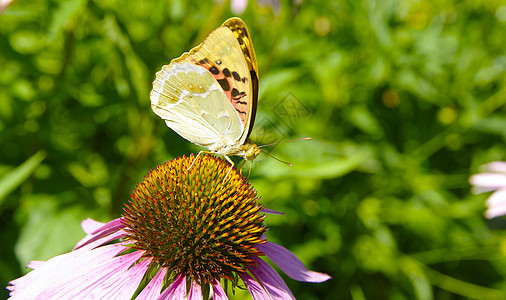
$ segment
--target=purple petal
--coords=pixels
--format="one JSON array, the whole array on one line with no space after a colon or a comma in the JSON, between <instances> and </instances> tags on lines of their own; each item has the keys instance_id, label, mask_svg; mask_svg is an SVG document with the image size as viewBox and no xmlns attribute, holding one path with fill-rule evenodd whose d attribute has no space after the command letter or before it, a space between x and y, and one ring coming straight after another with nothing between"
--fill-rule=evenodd
<instances>
[{"instance_id":1,"label":"purple petal","mask_svg":"<svg viewBox=\"0 0 506 300\"><path fill-rule=\"evenodd\" d=\"M212 283L213 291L213 300L228 300L228 298L219 281L215 279L214 279Z\"/></svg>"},{"instance_id":2,"label":"purple petal","mask_svg":"<svg viewBox=\"0 0 506 300\"><path fill-rule=\"evenodd\" d=\"M156 275L142 291L136 298L136 300L145 300L156 299L160 296L162 287L164 282L164 278L167 272L167 268L160 268Z\"/></svg>"},{"instance_id":3,"label":"purple petal","mask_svg":"<svg viewBox=\"0 0 506 300\"><path fill-rule=\"evenodd\" d=\"M487 173L484 173L471 176L469 180L474 187L473 192L478 193L496 190L501 188L506 187L506 174Z\"/></svg>"},{"instance_id":4,"label":"purple petal","mask_svg":"<svg viewBox=\"0 0 506 300\"><path fill-rule=\"evenodd\" d=\"M158 299L163 300L186 299L186 277L181 275L178 275L175 281L164 291L163 292Z\"/></svg>"},{"instance_id":5,"label":"purple petal","mask_svg":"<svg viewBox=\"0 0 506 300\"><path fill-rule=\"evenodd\" d=\"M269 299L295 299L293 295L283 280L275 270L261 259L257 257L253 257L253 261L258 265L247 266L248 269L262 286L267 293L268 293L270 297Z\"/></svg>"},{"instance_id":6,"label":"purple petal","mask_svg":"<svg viewBox=\"0 0 506 300\"><path fill-rule=\"evenodd\" d=\"M261 211L264 213L267 213L281 215L285 215L284 213L280 212L270 209L265 208Z\"/></svg>"},{"instance_id":7,"label":"purple petal","mask_svg":"<svg viewBox=\"0 0 506 300\"><path fill-rule=\"evenodd\" d=\"M256 246L259 250L265 253L272 261L275 264L286 274L293 279L298 281L311 282L322 282L331 279L329 275L322 273L307 270L302 262L291 252L285 248L277 244L270 242L264 244L260 244Z\"/></svg>"},{"instance_id":8,"label":"purple petal","mask_svg":"<svg viewBox=\"0 0 506 300\"><path fill-rule=\"evenodd\" d=\"M191 282L191 286L188 297L189 300L203 300L201 286L192 280Z\"/></svg>"},{"instance_id":9,"label":"purple petal","mask_svg":"<svg viewBox=\"0 0 506 300\"><path fill-rule=\"evenodd\" d=\"M239 273L239 275L243 281L251 295L254 300L258 300L269 299L269 293L267 293L257 281L252 278L249 274L245 273Z\"/></svg>"}]
</instances>

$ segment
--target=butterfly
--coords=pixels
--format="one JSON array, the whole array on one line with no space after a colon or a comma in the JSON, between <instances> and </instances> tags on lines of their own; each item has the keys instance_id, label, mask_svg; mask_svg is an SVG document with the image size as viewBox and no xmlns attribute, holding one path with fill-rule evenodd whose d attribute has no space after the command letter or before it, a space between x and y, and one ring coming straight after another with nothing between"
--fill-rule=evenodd
<instances>
[{"instance_id":1,"label":"butterfly","mask_svg":"<svg viewBox=\"0 0 506 300\"><path fill-rule=\"evenodd\" d=\"M230 18L220 27L211 32L202 43L164 66L156 75L150 97L152 110L165 121L168 126L181 136L191 142L210 149L199 153L211 153L223 155L233 165L233 161L228 157L234 155L239 156L250 162L257 157L261 151L259 147L248 138L253 127L258 99L258 70L256 58L252 42L246 24L239 18Z\"/></svg>"}]
</instances>

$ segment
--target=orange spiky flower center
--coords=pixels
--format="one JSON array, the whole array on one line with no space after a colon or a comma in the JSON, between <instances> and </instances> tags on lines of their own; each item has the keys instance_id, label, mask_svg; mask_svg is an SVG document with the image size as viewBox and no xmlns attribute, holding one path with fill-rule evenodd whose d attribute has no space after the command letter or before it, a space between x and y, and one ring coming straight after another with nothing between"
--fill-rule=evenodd
<instances>
[{"instance_id":1,"label":"orange spiky flower center","mask_svg":"<svg viewBox=\"0 0 506 300\"><path fill-rule=\"evenodd\" d=\"M261 212L264 208L258 201L257 193L249 183L234 169L227 175L230 165L222 159L207 155L197 158L193 166L188 170L194 159L193 155L189 157L181 157L160 165L149 173L136 187L131 195L131 201L124 208L123 219L133 248L146 251L144 256L153 258L153 264L167 268L174 274L182 274L190 277L198 283L209 283L214 279L232 279L235 272L245 272L245 266L252 263L252 256L264 255L254 246L266 242L262 237L266 230L262 223L265 217Z\"/></svg>"}]
</instances>

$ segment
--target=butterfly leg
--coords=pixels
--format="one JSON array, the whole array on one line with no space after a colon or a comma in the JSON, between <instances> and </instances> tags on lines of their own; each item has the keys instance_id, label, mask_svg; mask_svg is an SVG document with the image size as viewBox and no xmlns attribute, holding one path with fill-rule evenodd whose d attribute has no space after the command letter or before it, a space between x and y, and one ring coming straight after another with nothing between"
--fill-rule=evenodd
<instances>
[{"instance_id":1,"label":"butterfly leg","mask_svg":"<svg viewBox=\"0 0 506 300\"><path fill-rule=\"evenodd\" d=\"M253 160L250 161L250 166L248 174L248 180L249 178L251 173L253 162Z\"/></svg>"},{"instance_id":2,"label":"butterfly leg","mask_svg":"<svg viewBox=\"0 0 506 300\"><path fill-rule=\"evenodd\" d=\"M207 151L203 150L201 150L195 157L191 165L188 167L187 171L191 169L200 155L203 154L213 154L214 152Z\"/></svg>"},{"instance_id":3,"label":"butterfly leg","mask_svg":"<svg viewBox=\"0 0 506 300\"><path fill-rule=\"evenodd\" d=\"M223 180L224 183L225 180L228 176L232 169L235 165L233 161L228 156L224 155L225 158L231 165L227 173L227 174Z\"/></svg>"},{"instance_id":4,"label":"butterfly leg","mask_svg":"<svg viewBox=\"0 0 506 300\"><path fill-rule=\"evenodd\" d=\"M242 169L244 165L246 162L246 160L243 160L243 162L239 168L241 172L242 175Z\"/></svg>"}]
</instances>

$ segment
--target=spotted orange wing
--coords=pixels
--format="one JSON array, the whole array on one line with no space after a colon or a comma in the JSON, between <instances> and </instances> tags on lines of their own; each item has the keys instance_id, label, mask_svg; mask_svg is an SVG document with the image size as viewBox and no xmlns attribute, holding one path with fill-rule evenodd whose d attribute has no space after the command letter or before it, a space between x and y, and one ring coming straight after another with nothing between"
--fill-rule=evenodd
<instances>
[{"instance_id":1,"label":"spotted orange wing","mask_svg":"<svg viewBox=\"0 0 506 300\"><path fill-rule=\"evenodd\" d=\"M242 145L248 137L252 129L255 117L258 98L258 70L256 58L252 42L247 28L244 22L238 18L231 18L224 22L222 26L216 29L209 34L203 43L184 54L180 57L170 62L172 63L189 62L196 65L201 66L208 70L217 81L225 93L226 96L237 112L242 125L242 131L240 137L236 142L236 145Z\"/></svg>"}]
</instances>

